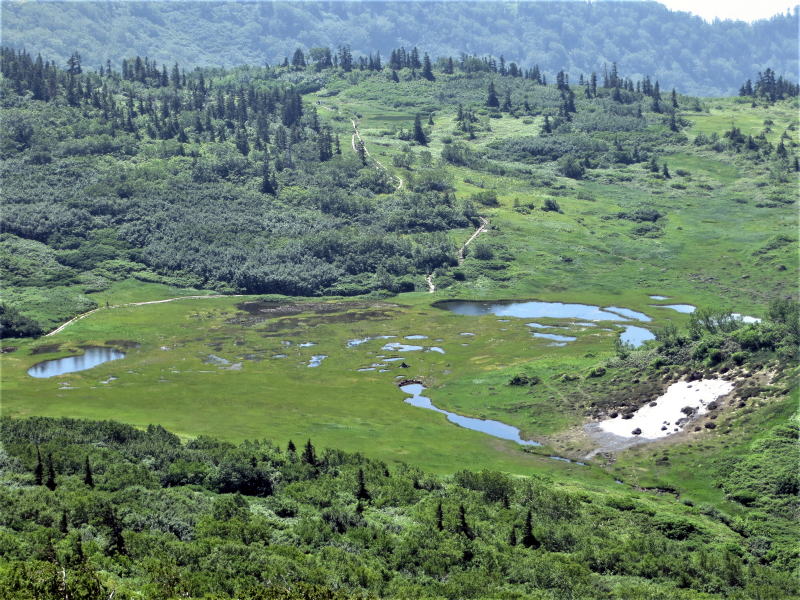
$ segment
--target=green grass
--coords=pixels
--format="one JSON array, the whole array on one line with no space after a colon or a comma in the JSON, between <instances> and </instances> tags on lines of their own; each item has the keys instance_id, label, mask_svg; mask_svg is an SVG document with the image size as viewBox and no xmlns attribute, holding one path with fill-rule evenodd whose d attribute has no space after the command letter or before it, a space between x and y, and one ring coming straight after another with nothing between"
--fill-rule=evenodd
<instances>
[{"instance_id":1,"label":"green grass","mask_svg":"<svg viewBox=\"0 0 800 600\"><path fill-rule=\"evenodd\" d=\"M659 161L669 163L672 180L651 173L642 165L592 170L585 181L558 178L552 165L534 166L534 177L511 177L448 166L459 199L487 188L498 192L500 207L479 209L491 220L491 231L480 239L492 245L506 268L494 270L470 256L460 268L467 280L456 283L447 272L437 274L437 293L407 293L386 301L390 306L341 307L341 313L318 313L311 304L305 312L253 325L232 323L240 299L207 299L100 311L52 338L64 348L127 339L141 344L124 359L85 372L39 381L24 374L29 366L49 355L30 355L37 342L22 342L15 353L3 356L2 388L4 414L112 418L142 426L156 422L185 436L210 434L227 439L270 438L283 445L288 438L365 453L389 461L406 461L444 474L462 468L493 468L517 473L552 472L604 484L614 477L596 468L584 469L524 453L517 445L455 427L439 414L408 406L394 384L399 376L424 380L434 404L466 415L497 419L517 426L531 438L551 441L540 453L575 451L586 407L583 392L554 383L562 372L582 374L611 353L616 331L576 330L577 341L559 349L531 337L523 319L500 324L495 317L464 318L430 306L442 298L497 299L535 299L628 307L651 315L650 328L686 323L687 316L653 306L648 294L668 295L675 303L725 307L745 314L762 315L769 300L796 290L797 212L790 185L777 186L770 178L769 166L726 153L685 145L664 148ZM350 114L360 114L360 130L372 155L405 180L415 173L393 167L391 158L408 144L386 133L411 124L415 112L427 113L443 93L481 101L483 92L464 91L462 81L396 84L369 79L330 98L319 94L323 119L333 115L325 106L338 107L340 118L334 122L345 152L349 152ZM730 99L711 100L709 113L687 113L689 139L700 132L722 134L734 122L747 134L757 134L768 117L776 122L769 136L777 136L797 119L792 102L754 109ZM720 492L712 490L692 448L676 455L670 466L652 467L655 444L625 453L618 472L635 481L665 481L688 488L696 498L722 503ZM348 350L345 340L364 336L426 334L448 353L408 353L409 370L392 363L389 373L356 371L375 362L382 342L374 341ZM101 305L168 298L197 291L126 280L90 296ZM505 115L470 143L479 148L512 135L538 135L541 116L528 123ZM662 212L660 236L634 235L635 224L617 214L646 206ZM454 108L437 108L429 146L435 161L455 128ZM521 370L540 375L544 383L529 390L507 387L508 378ZM203 363L212 352L242 366L238 371ZM743 443L759 431L754 421L742 424ZM722 454L738 447L714 439L707 443ZM556 199L562 213L541 211L545 198ZM318 369L305 365L312 354L329 355ZM788 409L765 409L769 420L783 420ZM456 245L464 242L470 230L449 232ZM296 346L305 340L318 343L309 349ZM58 390L62 381L77 389ZM789 242L772 245L778 235ZM111 374L120 379L101 384ZM775 193L791 202L774 201Z\"/></svg>"}]
</instances>

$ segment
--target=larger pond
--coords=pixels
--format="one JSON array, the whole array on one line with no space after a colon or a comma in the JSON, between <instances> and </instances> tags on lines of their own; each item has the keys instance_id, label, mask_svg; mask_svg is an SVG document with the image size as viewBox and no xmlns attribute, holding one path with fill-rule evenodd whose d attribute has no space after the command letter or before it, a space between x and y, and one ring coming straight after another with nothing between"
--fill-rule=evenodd
<instances>
[{"instance_id":1,"label":"larger pond","mask_svg":"<svg viewBox=\"0 0 800 600\"><path fill-rule=\"evenodd\" d=\"M113 348L105 347L88 347L83 354L45 361L32 366L27 372L30 376L37 378L47 378L90 369L103 363L124 358L125 353Z\"/></svg>"},{"instance_id":2,"label":"larger pond","mask_svg":"<svg viewBox=\"0 0 800 600\"><path fill-rule=\"evenodd\" d=\"M414 406L431 410L445 415L450 422L465 428L481 432L499 438L513 441L521 445L540 446L541 444L532 440L522 440L519 429L501 422L467 417L441 409L432 404L431 399L422 395L425 388L421 384L413 383L401 386L400 389L411 397L405 399L405 402Z\"/></svg>"},{"instance_id":3,"label":"larger pond","mask_svg":"<svg viewBox=\"0 0 800 600\"><path fill-rule=\"evenodd\" d=\"M435 306L461 315L478 316L490 314L503 317L507 316L521 318L566 318L581 319L591 321L628 321L628 316L641 315L645 320L649 320L648 316L625 309L620 309L615 307L605 310L597 306L573 303L548 302L538 301L515 302L455 301L436 302ZM624 311L629 315L617 314Z\"/></svg>"},{"instance_id":4,"label":"larger pond","mask_svg":"<svg viewBox=\"0 0 800 600\"><path fill-rule=\"evenodd\" d=\"M478 316L490 314L503 317L580 319L584 321L614 321L628 323L632 320L649 323L652 319L646 314L622 307L611 306L605 307L574 303L547 302L539 301L515 302L446 301L434 304L439 308L451 311L461 315ZM655 337L652 332L643 327L627 325L621 335L621 340L636 347ZM560 341L571 341L577 338L547 333L533 333L534 337L543 337ZM553 326L528 322L528 326L536 328L545 328ZM593 325L593 323L574 323L581 326Z\"/></svg>"}]
</instances>

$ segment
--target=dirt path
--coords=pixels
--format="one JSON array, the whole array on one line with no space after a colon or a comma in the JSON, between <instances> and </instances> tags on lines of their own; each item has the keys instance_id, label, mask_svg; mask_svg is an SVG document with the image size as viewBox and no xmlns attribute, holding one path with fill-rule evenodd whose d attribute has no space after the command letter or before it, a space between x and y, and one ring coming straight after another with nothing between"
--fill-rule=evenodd
<instances>
[{"instance_id":1,"label":"dirt path","mask_svg":"<svg viewBox=\"0 0 800 600\"><path fill-rule=\"evenodd\" d=\"M352 137L352 145L354 152L358 153L356 143L356 139L363 149L366 156L368 158L373 162L378 170L388 174L398 182L397 184L396 191L402 190L403 184L403 180L398 176L389 173L385 166L379 161L371 155L363 139L362 138L358 129L358 122L355 118L350 118L353 127L354 133Z\"/></svg>"},{"instance_id":2,"label":"dirt path","mask_svg":"<svg viewBox=\"0 0 800 600\"><path fill-rule=\"evenodd\" d=\"M489 220L479 215L480 225L473 233L470 237L461 247L458 252L458 264L461 265L465 258L464 254L467 247L473 241L481 234L488 230ZM433 279L435 275L433 272L428 274L425 279L428 286L429 293L434 293L436 289Z\"/></svg>"},{"instance_id":3,"label":"dirt path","mask_svg":"<svg viewBox=\"0 0 800 600\"><path fill-rule=\"evenodd\" d=\"M433 280L434 274L432 273L426 276L426 282L428 286L428 289L429 293L434 293L436 289L434 282L433 284Z\"/></svg>"},{"instance_id":4,"label":"dirt path","mask_svg":"<svg viewBox=\"0 0 800 600\"><path fill-rule=\"evenodd\" d=\"M482 217L478 217L481 224L459 250L458 255L458 265L462 264L465 258L465 251L468 245L472 243L479 235L487 231L489 223L488 219Z\"/></svg>"},{"instance_id":5,"label":"dirt path","mask_svg":"<svg viewBox=\"0 0 800 600\"><path fill-rule=\"evenodd\" d=\"M234 295L216 294L211 295L204 295L184 296L152 301L146 301L120 304L103 307L99 307L75 317L64 323L57 328L42 337L48 337L56 334L62 331L70 325L80 320L89 316L94 313L104 309L112 309L126 307L139 306L164 303L188 299L206 299L228 297L242 297L245 295L239 294Z\"/></svg>"}]
</instances>

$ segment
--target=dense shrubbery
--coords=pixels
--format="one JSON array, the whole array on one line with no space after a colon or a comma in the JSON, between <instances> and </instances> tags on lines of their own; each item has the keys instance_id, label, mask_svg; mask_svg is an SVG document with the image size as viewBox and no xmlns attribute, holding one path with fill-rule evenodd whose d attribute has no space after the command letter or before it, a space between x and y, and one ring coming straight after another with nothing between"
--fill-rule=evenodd
<instances>
[{"instance_id":1,"label":"dense shrubbery","mask_svg":"<svg viewBox=\"0 0 800 600\"><path fill-rule=\"evenodd\" d=\"M0 586L4 598L99 598L113 593L115 598L237 597L298 599L367 597L494 598L630 598L634 597L713 598L791 597L796 592L793 578L769 566L777 553L764 551L764 544L752 544L747 551L739 535L676 501L654 500L622 490L618 494L588 493L538 477L516 479L501 473L460 471L449 481L403 465L391 466L334 450L316 451L311 442L284 450L264 441L236 445L203 437L184 443L163 428L151 426L143 431L117 423L35 418L0 422L4 450L0 456L1 541ZM794 485L779 478L774 485Z\"/></svg>"}]
</instances>

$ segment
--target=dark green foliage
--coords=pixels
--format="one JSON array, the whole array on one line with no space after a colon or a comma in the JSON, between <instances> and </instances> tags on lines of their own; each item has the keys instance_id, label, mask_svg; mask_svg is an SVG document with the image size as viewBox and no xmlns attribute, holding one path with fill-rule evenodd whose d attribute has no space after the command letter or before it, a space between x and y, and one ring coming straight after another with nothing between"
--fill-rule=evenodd
<instances>
[{"instance_id":1,"label":"dark green foliage","mask_svg":"<svg viewBox=\"0 0 800 600\"><path fill-rule=\"evenodd\" d=\"M82 69L104 66L109 57L116 66L133 51L150 55L159 80L175 87L175 69L160 68L177 60L188 69L198 65L281 63L286 56L286 71L301 69L304 61L314 73L332 68L333 57L344 71L377 66L373 57L376 50L395 59L387 62L390 69L413 68L424 71L424 61L411 62L411 51L398 63L394 49L403 41L425 48L432 57L444 57L444 72L458 66L465 47L479 54L505 55L515 61L502 66L508 77L518 76L517 64L539 64L535 69L553 73L561 69L575 76L602 71L604 62L617 60L620 71L653 74L668 88L675 86L687 93L716 96L735 93L746 78L753 76L752 65L769 65L778 73L797 73L796 39L797 15L789 14L756 23L728 22L707 23L687 13L671 12L661 5L613 3L587 6L579 3L505 5L501 3L468 3L455 10L449 5L432 2L329 5L318 1L298 5L279 2L263 6L247 3L199 8L193 5L124 5L110 14L103 3L90 2L77 6L34 3L9 6L4 9L4 43L41 49L44 57L66 62L75 48L80 48ZM680 49L667 51L662 40L681 40ZM392 23L391 32L382 27L364 27L369 22ZM620 87L623 80L605 81L610 88ZM344 40L353 40L354 45L334 50ZM296 47L309 48L300 61Z\"/></svg>"},{"instance_id":2,"label":"dark green foliage","mask_svg":"<svg viewBox=\"0 0 800 600\"><path fill-rule=\"evenodd\" d=\"M43 333L42 329L38 323L31 319L19 313L17 309L0 303L0 338L38 337Z\"/></svg>"},{"instance_id":3,"label":"dark green foliage","mask_svg":"<svg viewBox=\"0 0 800 600\"><path fill-rule=\"evenodd\" d=\"M417 114L414 121L413 130L413 139L419 144L425 146L428 142L427 137L422 127L420 116L421 115Z\"/></svg>"},{"instance_id":4,"label":"dark green foliage","mask_svg":"<svg viewBox=\"0 0 800 600\"><path fill-rule=\"evenodd\" d=\"M47 459L47 477L44 484L50 491L54 491L57 487L56 477L52 454L48 454Z\"/></svg>"},{"instance_id":5,"label":"dark green foliage","mask_svg":"<svg viewBox=\"0 0 800 600\"><path fill-rule=\"evenodd\" d=\"M94 488L94 480L92 471L88 456L87 456L85 461L84 470L84 484L90 488Z\"/></svg>"},{"instance_id":6,"label":"dark green foliage","mask_svg":"<svg viewBox=\"0 0 800 600\"><path fill-rule=\"evenodd\" d=\"M598 490L582 492L535 477L518 478L495 472L460 472L451 479L434 477L399 463L388 478L384 464L334 450L314 454L315 468L266 442L245 442L237 446L203 437L184 444L159 427L140 430L118 423L36 418L22 420L0 419L0 432L8 458L0 483L3 553L0 557L0 595L5 598L63 598L63 587L46 587L65 578L72 598L108 597L112 580L115 597L202 598L500 597L512 592L519 597L594 599L618 597L607 590L624 583L627 597L642 597L646 590L659 589L663 598L705 598L756 597L765 590L784 599L797 595L796 582L777 565L791 564L788 541L761 533L745 538L722 524L732 519L710 508L701 513L666 496L656 501L622 492L609 498ZM776 431L753 456L761 465L772 464L768 477L761 479L753 462L734 465L722 483L730 498L745 499L750 492L765 498L750 501L781 512L792 506L796 484L786 450L798 434L795 429ZM254 464L276 475L273 495L219 493L220 472L247 472ZM30 473L37 460L35 439L60 467L60 486L52 495L34 484ZM114 473L144 462L155 485L109 483ZM176 483L171 474L176 463L202 465L203 476L190 483ZM81 486L87 455L95 470L96 487ZM356 499L353 491L369 480L369 499ZM280 576L281 592L270 583Z\"/></svg>"}]
</instances>

